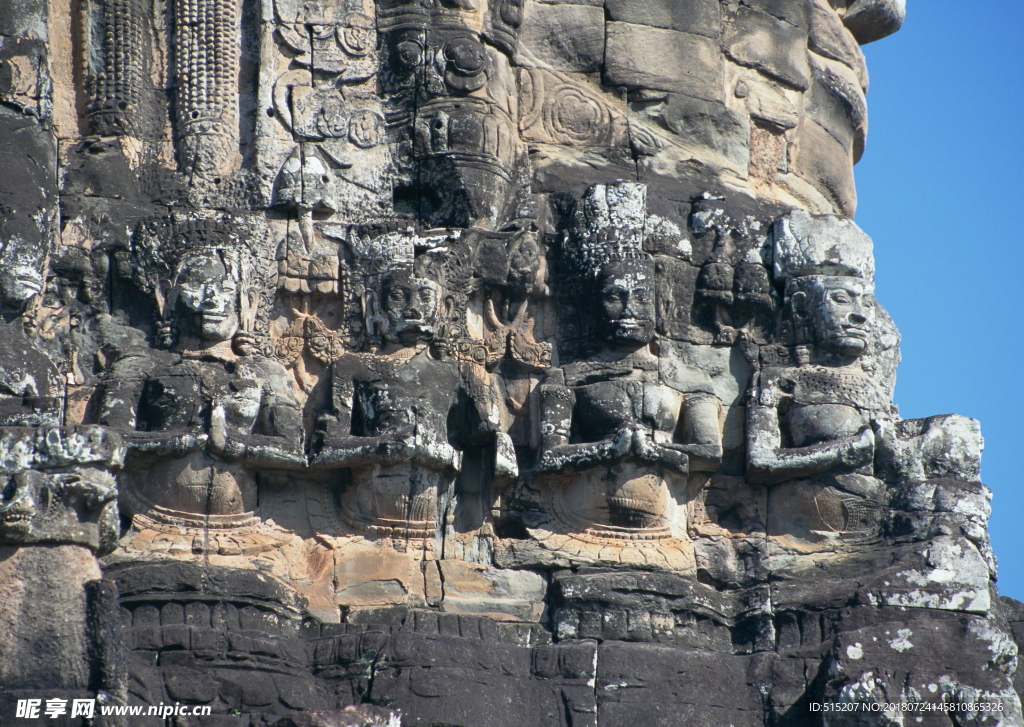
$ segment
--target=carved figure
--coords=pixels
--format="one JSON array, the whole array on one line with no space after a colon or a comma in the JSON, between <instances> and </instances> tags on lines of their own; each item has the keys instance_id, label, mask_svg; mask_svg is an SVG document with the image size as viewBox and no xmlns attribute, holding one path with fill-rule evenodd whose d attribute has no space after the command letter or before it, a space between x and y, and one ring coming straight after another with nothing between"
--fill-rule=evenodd
<instances>
[{"instance_id":1,"label":"carved figure","mask_svg":"<svg viewBox=\"0 0 1024 727\"><path fill-rule=\"evenodd\" d=\"M449 443L448 418L457 401L461 380L457 361L440 359L432 345L437 340L442 319L455 303L442 283L423 276L422 258L414 265L411 241L394 235L393 246L384 246L384 252L401 256L385 264L367 301L367 328L382 339L382 347L373 354L344 354L331 364L332 411L321 419L318 448L311 464L317 468L351 468L353 480L342 499L344 521L356 531L398 538L431 538L437 533L439 498L445 494L461 464L461 453Z\"/></svg>"},{"instance_id":2,"label":"carved figure","mask_svg":"<svg viewBox=\"0 0 1024 727\"><path fill-rule=\"evenodd\" d=\"M6 689L51 689L55 697L67 690L108 689L116 699L124 699L123 680L117 685L89 674L95 668L106 678L114 665L104 658L113 647L101 644L95 629L106 614L89 623L86 605L111 608L116 602L116 590L104 602L100 570L95 557L115 548L119 531L115 474L124 459L125 445L117 434L101 426L74 427L0 427L0 681Z\"/></svg>"},{"instance_id":3,"label":"carved figure","mask_svg":"<svg viewBox=\"0 0 1024 727\"><path fill-rule=\"evenodd\" d=\"M720 404L709 385L700 390L680 391L662 382L658 354L651 344L655 336L654 262L641 248L646 188L637 184L594 185L580 203L568 246L582 283L580 292L595 313L598 348L587 360L568 363L550 373L541 388L542 446L537 472L570 475L563 485L554 485L552 504L560 521L574 530L622 538L671 538L679 530L674 498L683 495L689 471L713 471L721 459Z\"/></svg>"},{"instance_id":4,"label":"carved figure","mask_svg":"<svg viewBox=\"0 0 1024 727\"><path fill-rule=\"evenodd\" d=\"M176 323L181 336L169 351L129 351L113 363L102 386L99 422L121 430L129 444L128 464L123 479L129 511L162 520L233 527L255 523L257 471L263 468L302 468L305 464L300 410L291 380L282 365L253 352L251 325L259 289L239 235L228 227L210 221L180 225L167 248L161 250L169 275L159 283L165 299L164 340L170 344L170 323Z\"/></svg>"},{"instance_id":5,"label":"carved figure","mask_svg":"<svg viewBox=\"0 0 1024 727\"><path fill-rule=\"evenodd\" d=\"M40 428L4 427L0 432L0 451L4 463L0 475L5 478L5 486L0 492L0 542L12 544L69 543L82 545L101 553L112 549L118 538L117 489L113 474L122 464L125 454L125 445L119 436L111 430L93 425L69 428Z\"/></svg>"},{"instance_id":6,"label":"carved figure","mask_svg":"<svg viewBox=\"0 0 1024 727\"><path fill-rule=\"evenodd\" d=\"M382 77L386 98L384 116L391 121L395 140L412 144L405 152L416 189L416 214L426 225L453 225L497 229L516 216L525 184L526 149L518 137L517 83L507 54L514 51L523 10L509 2L493 3L489 10L474 3L436 4L399 3L379 9L378 22L386 49Z\"/></svg>"},{"instance_id":7,"label":"carved figure","mask_svg":"<svg viewBox=\"0 0 1024 727\"><path fill-rule=\"evenodd\" d=\"M864 370L862 358L875 336L875 307L870 282L854 277L811 275L788 280L785 304L796 335L795 360L765 366L748 409L748 441L747 480L771 486L808 479L817 484L789 485L786 489L802 491L780 517L801 520L800 512L814 510L809 520L793 527L802 531L833 532L870 530L880 484L874 475L876 435L890 418L891 394ZM776 531L789 526L777 521Z\"/></svg>"}]
</instances>

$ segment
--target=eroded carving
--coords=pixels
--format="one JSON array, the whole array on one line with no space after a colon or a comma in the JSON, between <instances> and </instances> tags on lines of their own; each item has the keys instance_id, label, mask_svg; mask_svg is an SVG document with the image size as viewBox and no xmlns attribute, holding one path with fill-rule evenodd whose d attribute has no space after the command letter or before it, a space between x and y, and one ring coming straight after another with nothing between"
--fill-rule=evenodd
<instances>
[{"instance_id":1,"label":"eroded carving","mask_svg":"<svg viewBox=\"0 0 1024 727\"><path fill-rule=\"evenodd\" d=\"M585 360L565 363L560 370L550 372L541 388L542 449L537 472L571 475L550 483L553 514L571 533L609 539L676 541L660 543L650 558L676 570L693 569L692 554L684 547L686 478L692 471L713 471L721 458L720 403L712 389L678 391L660 380L658 354L651 344L655 336L654 262L642 249L647 189L639 184L593 186L580 202L565 244L577 278L578 303L595 312L594 348ZM635 553L630 557L639 563L646 560ZM600 544L593 548L595 557L601 550Z\"/></svg>"},{"instance_id":2,"label":"eroded carving","mask_svg":"<svg viewBox=\"0 0 1024 727\"><path fill-rule=\"evenodd\" d=\"M128 511L160 521L200 525L211 523L223 528L256 524L256 471L261 468L297 468L305 465L300 411L291 379L281 364L256 352L253 332L263 281L250 249L232 226L212 221L194 221L170 227L164 244L140 236L138 258L160 259L164 268L152 287L164 314L155 339L168 349L130 350L113 362L100 391L99 421L123 432L130 450L123 480Z\"/></svg>"}]
</instances>

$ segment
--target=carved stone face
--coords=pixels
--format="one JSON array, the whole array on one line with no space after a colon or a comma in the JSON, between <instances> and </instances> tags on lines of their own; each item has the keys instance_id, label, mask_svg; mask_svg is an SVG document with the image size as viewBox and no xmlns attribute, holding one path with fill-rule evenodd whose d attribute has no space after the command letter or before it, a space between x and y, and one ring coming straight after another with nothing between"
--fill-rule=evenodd
<instances>
[{"instance_id":1,"label":"carved stone face","mask_svg":"<svg viewBox=\"0 0 1024 727\"><path fill-rule=\"evenodd\" d=\"M239 319L237 307L237 284L229 275L222 261L214 253L195 258L186 263L178 277L181 292L180 298L185 307L197 316L202 337L211 341L230 340L239 329Z\"/></svg>"},{"instance_id":2,"label":"carved stone face","mask_svg":"<svg viewBox=\"0 0 1024 727\"><path fill-rule=\"evenodd\" d=\"M116 529L116 509L106 507L118 497L113 475L104 470L84 466L79 473L54 473L24 470L11 474L0 475L6 482L0 490L0 542L21 544L51 542L76 543L98 549L101 540L110 535L102 530Z\"/></svg>"},{"instance_id":3,"label":"carved stone face","mask_svg":"<svg viewBox=\"0 0 1024 727\"><path fill-rule=\"evenodd\" d=\"M649 260L631 260L606 264L601 269L596 282L599 310L599 329L601 337L613 342L627 344L646 344L652 340L655 330L655 295L653 269L653 262Z\"/></svg>"},{"instance_id":4,"label":"carved stone face","mask_svg":"<svg viewBox=\"0 0 1024 727\"><path fill-rule=\"evenodd\" d=\"M37 257L26 252L17 251L12 255L6 256L0 268L0 301L10 306L19 307L42 291L44 280L41 268L41 262Z\"/></svg>"},{"instance_id":5,"label":"carved stone face","mask_svg":"<svg viewBox=\"0 0 1024 727\"><path fill-rule=\"evenodd\" d=\"M385 338L391 342L409 344L424 340L429 340L433 337L441 296L441 288L436 282L427 279L415 277L407 273L396 273L387 278L382 287L381 310L387 322Z\"/></svg>"},{"instance_id":6,"label":"carved stone face","mask_svg":"<svg viewBox=\"0 0 1024 727\"><path fill-rule=\"evenodd\" d=\"M810 291L805 303L807 307L805 314L811 325L816 343L824 350L846 356L859 356L865 351L875 323L875 308L868 287L860 279L841 277L823 277L817 279Z\"/></svg>"}]
</instances>

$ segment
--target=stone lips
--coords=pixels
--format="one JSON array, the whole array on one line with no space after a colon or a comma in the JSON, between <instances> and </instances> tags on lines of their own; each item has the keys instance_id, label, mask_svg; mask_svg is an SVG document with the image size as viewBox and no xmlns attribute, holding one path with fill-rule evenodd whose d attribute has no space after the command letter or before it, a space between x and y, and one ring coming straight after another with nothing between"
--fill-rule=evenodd
<instances>
[{"instance_id":1,"label":"stone lips","mask_svg":"<svg viewBox=\"0 0 1024 727\"><path fill-rule=\"evenodd\" d=\"M874 296L872 240L851 221L857 200L851 170L865 146L867 73L859 46L897 30L905 12L897 0L518 2L405 3L184 0L162 15L138 0L89 1L75 22L57 0L0 9L0 258L0 723L13 722L18 698L97 698L104 703L210 705L214 724L305 725L813 725L909 723L906 715L879 711L884 704L941 703L947 711L917 712L922 724L1023 724L1015 671L1020 604L997 598L978 422L952 415L902 421L892 403L899 333ZM983 703L999 711L956 712Z\"/></svg>"}]
</instances>

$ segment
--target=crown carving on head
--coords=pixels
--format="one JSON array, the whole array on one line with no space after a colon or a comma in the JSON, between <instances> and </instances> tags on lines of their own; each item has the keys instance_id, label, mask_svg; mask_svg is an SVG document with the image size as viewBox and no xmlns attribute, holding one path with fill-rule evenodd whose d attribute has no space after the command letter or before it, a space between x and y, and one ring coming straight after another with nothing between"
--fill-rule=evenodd
<instances>
[{"instance_id":1,"label":"crown carving on head","mask_svg":"<svg viewBox=\"0 0 1024 727\"><path fill-rule=\"evenodd\" d=\"M643 249L643 234L646 217L646 184L621 182L613 184L599 184L591 186L578 202L574 211L572 225L564 239L566 252L582 271L596 272L601 266L613 262L650 259Z\"/></svg>"},{"instance_id":2,"label":"crown carving on head","mask_svg":"<svg viewBox=\"0 0 1024 727\"><path fill-rule=\"evenodd\" d=\"M133 242L133 249L138 269L155 272L159 278L172 279L186 259L196 254L215 253L223 259L230 259L240 265L247 261L253 262L259 257L258 252L250 249L245 238L234 225L227 221L212 219L204 219L177 221L164 217L146 219L137 227Z\"/></svg>"},{"instance_id":3,"label":"crown carving on head","mask_svg":"<svg viewBox=\"0 0 1024 727\"><path fill-rule=\"evenodd\" d=\"M358 266L368 275L373 277L390 275L402 271L412 272L414 268L415 256L414 230L390 232L376 236L362 235L355 231L350 234L348 241Z\"/></svg>"}]
</instances>

